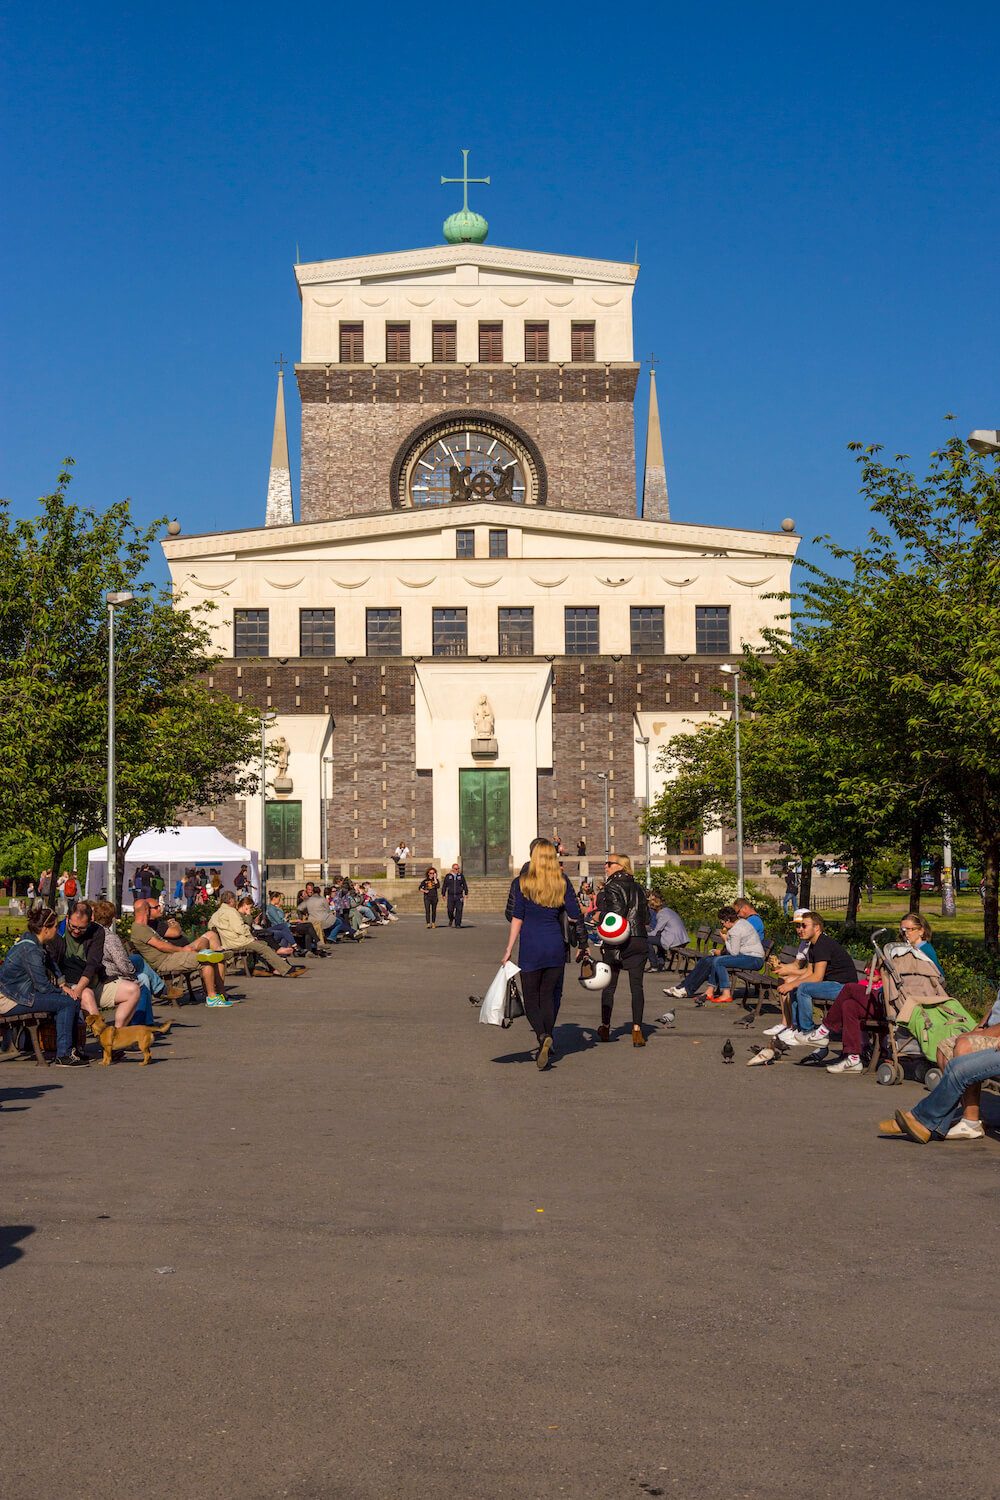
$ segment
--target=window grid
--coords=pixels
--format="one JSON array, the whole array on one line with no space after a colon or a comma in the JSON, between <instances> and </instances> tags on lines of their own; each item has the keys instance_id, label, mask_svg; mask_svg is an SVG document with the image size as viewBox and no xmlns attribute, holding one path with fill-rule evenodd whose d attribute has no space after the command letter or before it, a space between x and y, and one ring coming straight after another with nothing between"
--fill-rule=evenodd
<instances>
[{"instance_id":1,"label":"window grid","mask_svg":"<svg viewBox=\"0 0 1000 1500\"><path fill-rule=\"evenodd\" d=\"M335 611L331 609L300 609L300 657L335 656Z\"/></svg>"},{"instance_id":2,"label":"window grid","mask_svg":"<svg viewBox=\"0 0 1000 1500\"><path fill-rule=\"evenodd\" d=\"M234 613L234 658L267 657L269 650L269 611L265 609L236 609Z\"/></svg>"},{"instance_id":3,"label":"window grid","mask_svg":"<svg viewBox=\"0 0 1000 1500\"><path fill-rule=\"evenodd\" d=\"M662 655L664 651L664 609L660 606L633 606L630 612L631 642L631 650L633 654L651 654Z\"/></svg>"},{"instance_id":4,"label":"window grid","mask_svg":"<svg viewBox=\"0 0 1000 1500\"><path fill-rule=\"evenodd\" d=\"M549 322L526 322L524 331L525 339L525 362L549 362Z\"/></svg>"},{"instance_id":5,"label":"window grid","mask_svg":"<svg viewBox=\"0 0 1000 1500\"><path fill-rule=\"evenodd\" d=\"M503 323L489 323L481 322L479 326L479 363L499 363L503 361Z\"/></svg>"},{"instance_id":6,"label":"window grid","mask_svg":"<svg viewBox=\"0 0 1000 1500\"><path fill-rule=\"evenodd\" d=\"M473 558L475 554L475 533L473 529L457 529L456 534L456 558Z\"/></svg>"},{"instance_id":7,"label":"window grid","mask_svg":"<svg viewBox=\"0 0 1000 1500\"><path fill-rule=\"evenodd\" d=\"M595 322L573 322L571 326L571 361L576 362L595 362Z\"/></svg>"},{"instance_id":8,"label":"window grid","mask_svg":"<svg viewBox=\"0 0 1000 1500\"><path fill-rule=\"evenodd\" d=\"M599 609L595 607L565 607L565 650L567 655L599 654Z\"/></svg>"},{"instance_id":9,"label":"window grid","mask_svg":"<svg viewBox=\"0 0 1000 1500\"><path fill-rule=\"evenodd\" d=\"M705 606L696 608L696 653L728 655L730 648L730 606Z\"/></svg>"},{"instance_id":10,"label":"window grid","mask_svg":"<svg viewBox=\"0 0 1000 1500\"><path fill-rule=\"evenodd\" d=\"M386 362L393 363L410 363L410 324L406 322L391 322L386 324Z\"/></svg>"},{"instance_id":11,"label":"window grid","mask_svg":"<svg viewBox=\"0 0 1000 1500\"><path fill-rule=\"evenodd\" d=\"M489 533L489 558L494 559L506 559L508 555L508 532L503 529L491 529Z\"/></svg>"},{"instance_id":12,"label":"window grid","mask_svg":"<svg viewBox=\"0 0 1000 1500\"><path fill-rule=\"evenodd\" d=\"M456 323L436 322L432 326L432 362L440 362L455 363L457 359L457 327Z\"/></svg>"},{"instance_id":13,"label":"window grid","mask_svg":"<svg viewBox=\"0 0 1000 1500\"><path fill-rule=\"evenodd\" d=\"M498 622L498 654L503 657L532 656L534 652L533 627L533 607L500 607Z\"/></svg>"},{"instance_id":14,"label":"window grid","mask_svg":"<svg viewBox=\"0 0 1000 1500\"><path fill-rule=\"evenodd\" d=\"M401 655L401 612L399 608L368 608L366 612L366 635L367 655L372 656Z\"/></svg>"},{"instance_id":15,"label":"window grid","mask_svg":"<svg viewBox=\"0 0 1000 1500\"><path fill-rule=\"evenodd\" d=\"M433 612L432 629L432 655L437 656L466 656L468 652L467 610L463 608L435 608Z\"/></svg>"},{"instance_id":16,"label":"window grid","mask_svg":"<svg viewBox=\"0 0 1000 1500\"><path fill-rule=\"evenodd\" d=\"M347 323L341 322L339 330L340 363L360 363L364 361L364 336L363 323Z\"/></svg>"}]
</instances>

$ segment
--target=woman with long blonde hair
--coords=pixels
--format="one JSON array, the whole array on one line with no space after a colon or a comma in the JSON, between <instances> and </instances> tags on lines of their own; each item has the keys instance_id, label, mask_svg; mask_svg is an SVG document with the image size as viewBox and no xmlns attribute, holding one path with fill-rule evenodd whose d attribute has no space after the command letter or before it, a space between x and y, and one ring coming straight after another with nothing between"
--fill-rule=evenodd
<instances>
[{"instance_id":1,"label":"woman with long blonde hair","mask_svg":"<svg viewBox=\"0 0 1000 1500\"><path fill-rule=\"evenodd\" d=\"M515 943L519 943L518 960L525 1013L540 1043L536 1062L539 1070L545 1070L551 1062L557 991L569 953L563 927L563 913L575 927L578 951L586 952L587 938L578 900L570 882L563 872L553 842L539 839L533 846L528 866L515 884L512 920L503 963L509 962Z\"/></svg>"}]
</instances>

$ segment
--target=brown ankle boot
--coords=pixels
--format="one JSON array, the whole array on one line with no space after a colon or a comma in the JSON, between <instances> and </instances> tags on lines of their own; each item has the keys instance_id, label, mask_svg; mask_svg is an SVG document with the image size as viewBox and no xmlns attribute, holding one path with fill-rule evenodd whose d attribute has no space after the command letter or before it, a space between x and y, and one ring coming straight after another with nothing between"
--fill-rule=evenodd
<instances>
[{"instance_id":1,"label":"brown ankle boot","mask_svg":"<svg viewBox=\"0 0 1000 1500\"><path fill-rule=\"evenodd\" d=\"M640 1025L633 1025L632 1030L632 1041L634 1047L644 1047L646 1044L646 1039Z\"/></svg>"}]
</instances>

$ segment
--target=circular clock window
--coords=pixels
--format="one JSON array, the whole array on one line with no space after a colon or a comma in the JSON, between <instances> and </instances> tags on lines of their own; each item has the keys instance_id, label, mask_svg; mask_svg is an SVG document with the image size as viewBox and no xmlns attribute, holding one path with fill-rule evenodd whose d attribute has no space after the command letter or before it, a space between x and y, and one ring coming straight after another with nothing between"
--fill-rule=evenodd
<instances>
[{"instance_id":1,"label":"circular clock window","mask_svg":"<svg viewBox=\"0 0 1000 1500\"><path fill-rule=\"evenodd\" d=\"M511 435L469 424L432 434L410 454L404 470L405 503L416 506L485 501L520 504L532 502L532 466Z\"/></svg>"}]
</instances>

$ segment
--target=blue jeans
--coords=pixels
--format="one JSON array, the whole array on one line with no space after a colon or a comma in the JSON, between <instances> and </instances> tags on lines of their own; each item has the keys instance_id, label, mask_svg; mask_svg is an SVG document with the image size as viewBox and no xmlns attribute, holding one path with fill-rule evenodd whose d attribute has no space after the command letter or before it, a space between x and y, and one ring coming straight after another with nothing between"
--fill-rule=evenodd
<instances>
[{"instance_id":1,"label":"blue jeans","mask_svg":"<svg viewBox=\"0 0 1000 1500\"><path fill-rule=\"evenodd\" d=\"M658 940L659 939L648 938L648 960L652 969L658 972L662 972L665 967L665 959L664 952Z\"/></svg>"},{"instance_id":2,"label":"blue jeans","mask_svg":"<svg viewBox=\"0 0 1000 1500\"><path fill-rule=\"evenodd\" d=\"M19 1003L11 1010L4 1013L4 1019L31 1014L34 1010L54 1012L57 1047L57 1055L61 1057L69 1056L74 1046L74 1029L78 1008L78 1002L60 990L52 989L34 996L31 1003Z\"/></svg>"},{"instance_id":3,"label":"blue jeans","mask_svg":"<svg viewBox=\"0 0 1000 1500\"><path fill-rule=\"evenodd\" d=\"M969 1053L955 1058L949 1062L938 1085L912 1109L912 1113L925 1127L943 1137L957 1117L963 1093L969 1085L1000 1077L1000 1051L992 1050Z\"/></svg>"},{"instance_id":4,"label":"blue jeans","mask_svg":"<svg viewBox=\"0 0 1000 1500\"><path fill-rule=\"evenodd\" d=\"M782 906L783 912L787 915L791 915L795 909L797 896L790 892L786 892L782 898Z\"/></svg>"},{"instance_id":5,"label":"blue jeans","mask_svg":"<svg viewBox=\"0 0 1000 1500\"><path fill-rule=\"evenodd\" d=\"M693 996L704 981L708 978L716 992L730 989L730 970L758 970L762 967L763 959L745 955L735 955L724 953L716 956L707 956L697 961L693 970L681 983L687 994Z\"/></svg>"},{"instance_id":6,"label":"blue jeans","mask_svg":"<svg viewBox=\"0 0 1000 1500\"><path fill-rule=\"evenodd\" d=\"M334 943L340 935L345 934L350 935L351 931L351 926L343 918L338 916L332 924L328 927L324 928L324 937L327 943Z\"/></svg>"},{"instance_id":7,"label":"blue jeans","mask_svg":"<svg viewBox=\"0 0 1000 1500\"><path fill-rule=\"evenodd\" d=\"M798 986L793 995L791 1008L793 1029L802 1032L812 1031L814 1024L812 1002L814 998L818 1000L835 1000L844 987L842 983L826 980L802 983Z\"/></svg>"}]
</instances>

